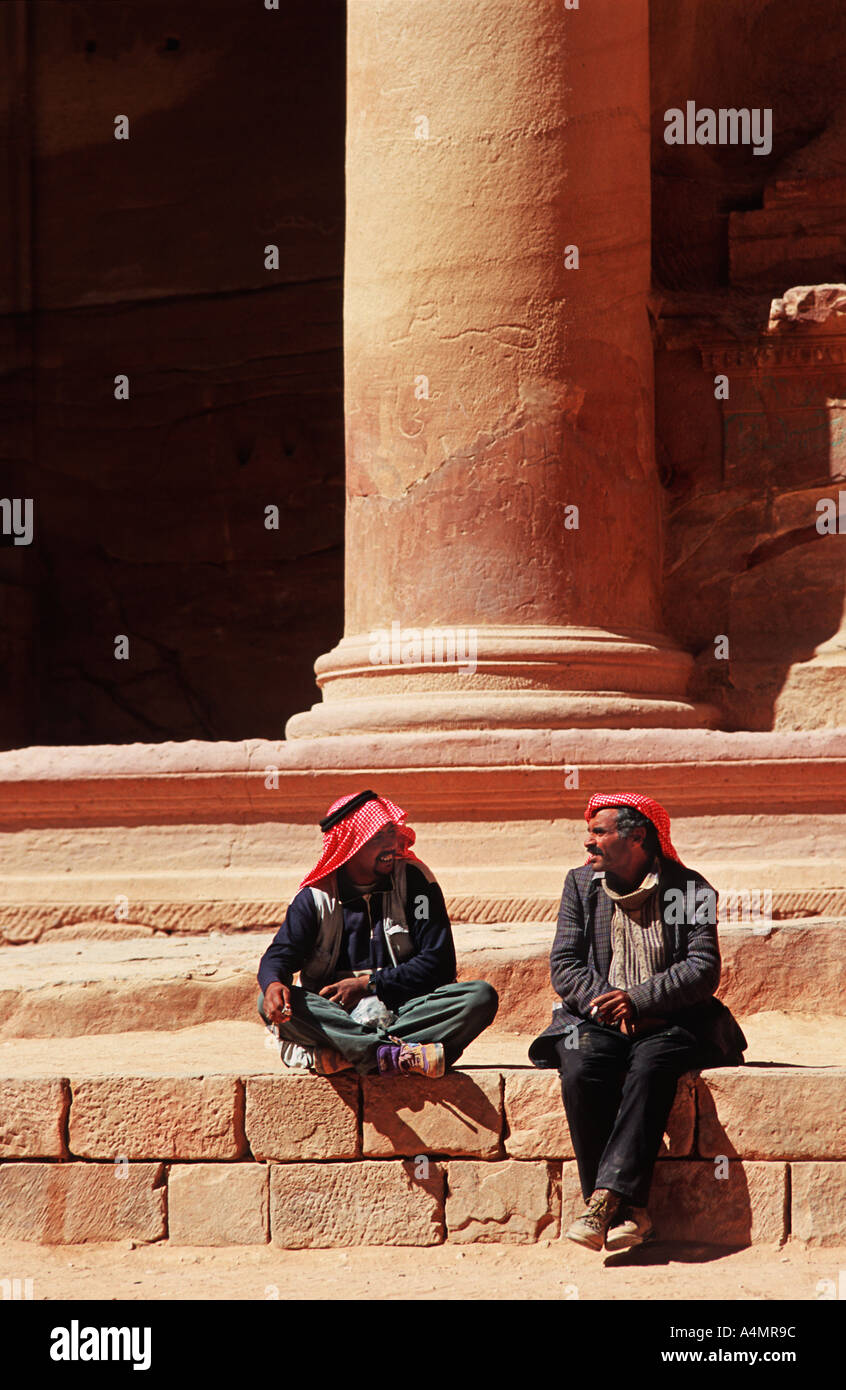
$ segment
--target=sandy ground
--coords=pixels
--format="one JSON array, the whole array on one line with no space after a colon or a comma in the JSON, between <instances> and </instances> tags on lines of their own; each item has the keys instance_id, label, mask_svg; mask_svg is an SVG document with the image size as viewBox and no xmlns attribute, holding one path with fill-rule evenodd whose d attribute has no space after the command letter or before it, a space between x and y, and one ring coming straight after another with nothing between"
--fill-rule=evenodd
<instances>
[{"instance_id":1,"label":"sandy ground","mask_svg":"<svg viewBox=\"0 0 846 1390\"><path fill-rule=\"evenodd\" d=\"M49 1247L17 1242L0 1245L0 1277L31 1279L34 1300L274 1300L278 1299L377 1300L538 1300L763 1300L815 1301L846 1296L846 1248L816 1249L788 1243L784 1248L760 1247L730 1252L711 1247L659 1244L643 1251L596 1254L561 1240L532 1246L476 1245L459 1248L450 1244L429 1248L389 1247L288 1251L266 1246L209 1248L150 1245L130 1248L130 1243Z\"/></svg>"}]
</instances>

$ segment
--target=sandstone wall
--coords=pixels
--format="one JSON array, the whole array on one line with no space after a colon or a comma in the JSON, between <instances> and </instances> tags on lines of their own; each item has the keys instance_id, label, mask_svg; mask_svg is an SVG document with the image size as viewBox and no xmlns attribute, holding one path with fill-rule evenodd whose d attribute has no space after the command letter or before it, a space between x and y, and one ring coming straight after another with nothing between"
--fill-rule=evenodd
<instances>
[{"instance_id":1,"label":"sandstone wall","mask_svg":"<svg viewBox=\"0 0 846 1390\"><path fill-rule=\"evenodd\" d=\"M846 88L842 76L846 13L832 0L797 6L789 0L726 0L717 7L697 1L652 3L653 309L656 326L656 439L658 464L666 491L665 626L697 659L696 693L723 708L724 728L807 728L844 724L842 624L846 536L818 534L816 504L823 497L836 498L844 477L844 439L840 403L846 391L841 313L807 334L801 324L779 338L782 360L767 355L770 305L792 287L846 281ZM769 108L772 112L773 152L759 157L748 147L667 146L663 113L690 100L711 108ZM715 376L723 370L730 378L730 400L715 399ZM728 658L715 657L715 638L722 633L731 641Z\"/></svg>"}]
</instances>

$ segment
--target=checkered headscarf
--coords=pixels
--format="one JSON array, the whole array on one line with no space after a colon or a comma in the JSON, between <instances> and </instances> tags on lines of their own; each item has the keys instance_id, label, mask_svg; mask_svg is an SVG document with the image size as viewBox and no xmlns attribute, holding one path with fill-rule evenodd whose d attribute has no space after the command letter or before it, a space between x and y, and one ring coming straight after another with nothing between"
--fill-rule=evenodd
<instances>
[{"instance_id":1,"label":"checkered headscarf","mask_svg":"<svg viewBox=\"0 0 846 1390\"><path fill-rule=\"evenodd\" d=\"M367 801L355 811L324 832L323 852L317 864L301 882L300 888L306 887L325 877L345 863L381 829L390 822L397 825L397 857L413 860L417 857L410 852L416 837L414 830L404 824L408 814L385 797L378 796ZM327 817L354 798L354 794L341 797L328 808Z\"/></svg>"},{"instance_id":2,"label":"checkered headscarf","mask_svg":"<svg viewBox=\"0 0 846 1390\"><path fill-rule=\"evenodd\" d=\"M654 799L639 793L618 793L604 794L596 793L590 799L584 814L587 823L598 810L626 806L634 807L650 820L657 832L662 855L677 862L681 862L672 844L670 836L670 818L666 810Z\"/></svg>"}]
</instances>

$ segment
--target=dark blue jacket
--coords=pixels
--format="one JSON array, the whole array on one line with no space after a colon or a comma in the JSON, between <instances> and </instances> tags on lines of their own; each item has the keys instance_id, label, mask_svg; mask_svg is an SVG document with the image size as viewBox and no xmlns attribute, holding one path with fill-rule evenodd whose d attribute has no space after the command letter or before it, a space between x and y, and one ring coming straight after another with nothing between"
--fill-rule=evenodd
<instances>
[{"instance_id":1,"label":"dark blue jacket","mask_svg":"<svg viewBox=\"0 0 846 1390\"><path fill-rule=\"evenodd\" d=\"M343 935L335 973L371 970L377 996L393 1011L410 1000L456 979L456 957L451 927L441 889L437 883L425 876L412 860L406 864L405 917L414 945L414 955L394 967L382 930L383 900L381 885L390 890L391 876L381 876L370 898L371 918L361 892L349 879L342 868L338 870L338 891L343 903ZM262 992L275 980L290 985L294 975L312 955L319 927L316 905L309 887L300 890L289 905L285 920L259 963L258 979Z\"/></svg>"}]
</instances>

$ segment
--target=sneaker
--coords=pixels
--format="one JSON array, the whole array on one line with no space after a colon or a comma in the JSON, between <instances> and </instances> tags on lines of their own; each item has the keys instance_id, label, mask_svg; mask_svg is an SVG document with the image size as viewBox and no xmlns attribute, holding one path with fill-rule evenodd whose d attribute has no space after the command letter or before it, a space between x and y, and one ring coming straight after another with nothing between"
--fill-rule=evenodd
<instances>
[{"instance_id":1,"label":"sneaker","mask_svg":"<svg viewBox=\"0 0 846 1390\"><path fill-rule=\"evenodd\" d=\"M603 1248L606 1232L616 1215L620 1205L620 1198L613 1192L599 1188L592 1194L585 1212L566 1232L566 1238L586 1247L597 1251Z\"/></svg>"},{"instance_id":2,"label":"sneaker","mask_svg":"<svg viewBox=\"0 0 846 1390\"><path fill-rule=\"evenodd\" d=\"M352 1069L354 1064L337 1051L329 1048L314 1049L312 1068L318 1075L329 1076L345 1070Z\"/></svg>"},{"instance_id":3,"label":"sneaker","mask_svg":"<svg viewBox=\"0 0 846 1390\"><path fill-rule=\"evenodd\" d=\"M418 1043L392 1043L380 1045L377 1050L377 1066L379 1075L396 1075L419 1074L431 1079L441 1078L445 1072L445 1057L443 1043L422 1044Z\"/></svg>"},{"instance_id":4,"label":"sneaker","mask_svg":"<svg viewBox=\"0 0 846 1390\"><path fill-rule=\"evenodd\" d=\"M655 1234L647 1208L622 1205L606 1235L605 1248L609 1250L621 1250L641 1245L652 1239Z\"/></svg>"}]
</instances>

